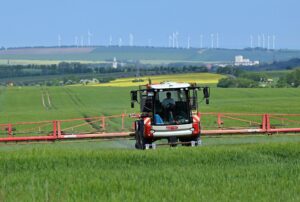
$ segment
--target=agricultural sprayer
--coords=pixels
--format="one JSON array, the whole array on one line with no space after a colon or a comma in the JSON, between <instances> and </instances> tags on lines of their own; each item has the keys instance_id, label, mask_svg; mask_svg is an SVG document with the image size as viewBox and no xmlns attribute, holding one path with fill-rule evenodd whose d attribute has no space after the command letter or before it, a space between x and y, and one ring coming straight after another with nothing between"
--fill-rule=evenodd
<instances>
[{"instance_id":1,"label":"agricultural sprayer","mask_svg":"<svg viewBox=\"0 0 300 202\"><path fill-rule=\"evenodd\" d=\"M180 144L187 146L196 146L202 144L201 137L205 136L231 135L240 134L266 134L268 135L280 133L296 133L300 132L300 114L234 113L206 112L200 112L199 107L199 99L204 101L209 105L210 88L199 86L193 83L185 83L165 82L153 85L150 81L149 84L141 86L136 90L130 91L131 99L131 107L137 104L139 109L137 113L124 113L117 115L105 116L103 115L61 120L55 120L31 122L26 122L4 123L0 124L0 142L18 142L57 141L87 139L103 139L130 138L135 140L135 147L138 149L145 149L154 148L158 145L169 145L174 147ZM167 140L167 143L160 140Z\"/></svg>"}]
</instances>

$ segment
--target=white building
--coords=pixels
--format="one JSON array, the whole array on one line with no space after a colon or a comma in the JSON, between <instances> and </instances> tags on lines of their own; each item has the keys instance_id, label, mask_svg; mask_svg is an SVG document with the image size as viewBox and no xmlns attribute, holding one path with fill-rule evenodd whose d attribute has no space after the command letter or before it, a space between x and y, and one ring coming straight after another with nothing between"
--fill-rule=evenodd
<instances>
[{"instance_id":1,"label":"white building","mask_svg":"<svg viewBox=\"0 0 300 202\"><path fill-rule=\"evenodd\" d=\"M252 61L249 59L245 58L241 55L237 55L239 56L235 56L235 60L234 65L237 66L252 66L259 65L259 61Z\"/></svg>"},{"instance_id":2,"label":"white building","mask_svg":"<svg viewBox=\"0 0 300 202\"><path fill-rule=\"evenodd\" d=\"M116 57L114 57L112 65L112 68L116 69L118 67L118 63L116 59Z\"/></svg>"}]
</instances>

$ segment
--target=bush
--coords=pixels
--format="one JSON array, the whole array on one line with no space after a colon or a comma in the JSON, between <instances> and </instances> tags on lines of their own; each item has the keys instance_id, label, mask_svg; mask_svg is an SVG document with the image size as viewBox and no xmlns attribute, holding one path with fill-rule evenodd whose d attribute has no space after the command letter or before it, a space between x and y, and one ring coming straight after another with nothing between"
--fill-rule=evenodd
<instances>
[{"instance_id":1,"label":"bush","mask_svg":"<svg viewBox=\"0 0 300 202\"><path fill-rule=\"evenodd\" d=\"M281 77L278 81L276 86L279 87L289 87L287 86L295 87L299 87L300 85L300 68L298 68L296 69L290 73L285 76L286 77Z\"/></svg>"},{"instance_id":2,"label":"bush","mask_svg":"<svg viewBox=\"0 0 300 202\"><path fill-rule=\"evenodd\" d=\"M217 85L217 87L225 88L234 87L235 87L235 79L233 78L223 78L221 79L220 79Z\"/></svg>"},{"instance_id":3,"label":"bush","mask_svg":"<svg viewBox=\"0 0 300 202\"><path fill-rule=\"evenodd\" d=\"M266 79L268 79L266 74L265 73L253 72L246 72L248 73L244 73L240 76L243 78L249 79L255 81L259 82L261 81L263 82L264 80L264 82L268 80Z\"/></svg>"},{"instance_id":4,"label":"bush","mask_svg":"<svg viewBox=\"0 0 300 202\"><path fill-rule=\"evenodd\" d=\"M255 88L259 86L258 84L259 83L252 80L244 78L224 78L220 79L217 85L217 87L226 88Z\"/></svg>"},{"instance_id":5,"label":"bush","mask_svg":"<svg viewBox=\"0 0 300 202\"><path fill-rule=\"evenodd\" d=\"M237 76L237 77L245 73L245 71L239 68L235 67L228 66L226 67L219 67L216 72L216 73L220 74L224 74L229 75Z\"/></svg>"}]
</instances>

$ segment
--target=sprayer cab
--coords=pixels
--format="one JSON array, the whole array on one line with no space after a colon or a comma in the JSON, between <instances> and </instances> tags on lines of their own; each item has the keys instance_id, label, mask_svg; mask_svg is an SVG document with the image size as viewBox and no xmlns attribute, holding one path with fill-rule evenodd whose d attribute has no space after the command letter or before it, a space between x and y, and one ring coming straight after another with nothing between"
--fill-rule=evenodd
<instances>
[{"instance_id":1,"label":"sprayer cab","mask_svg":"<svg viewBox=\"0 0 300 202\"><path fill-rule=\"evenodd\" d=\"M145 86L140 86L139 90L131 91L131 107L133 108L135 103L139 103L140 107L140 119L135 121L135 129L136 147L140 149L145 148L145 144L150 144L159 139L167 139L172 143L177 142L177 140L183 141L198 140L200 136L200 118L198 115L198 93L201 89L203 92L203 96L207 104L209 103L210 92L208 87L200 87L195 84L185 83L166 82L158 84L149 84Z\"/></svg>"}]
</instances>

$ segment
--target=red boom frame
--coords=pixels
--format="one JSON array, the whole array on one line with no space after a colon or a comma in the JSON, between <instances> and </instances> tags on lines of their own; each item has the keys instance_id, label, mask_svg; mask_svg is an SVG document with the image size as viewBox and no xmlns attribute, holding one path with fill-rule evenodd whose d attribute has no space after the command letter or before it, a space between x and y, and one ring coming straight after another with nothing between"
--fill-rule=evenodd
<instances>
[{"instance_id":1,"label":"red boom frame","mask_svg":"<svg viewBox=\"0 0 300 202\"><path fill-rule=\"evenodd\" d=\"M22 122L16 123L0 124L0 142L40 141L50 141L72 139L101 138L131 137L130 136L132 132L131 124L131 120L125 120L130 117L124 113L120 115L107 116L62 120L31 122ZM200 117L201 129L201 135L243 134L251 134L255 133L260 134L287 133L296 133L300 132L300 114L254 114L232 113L201 113L197 115ZM83 128L81 130L75 131L74 130L79 128ZM118 127L118 128L111 129L113 127Z\"/></svg>"}]
</instances>

